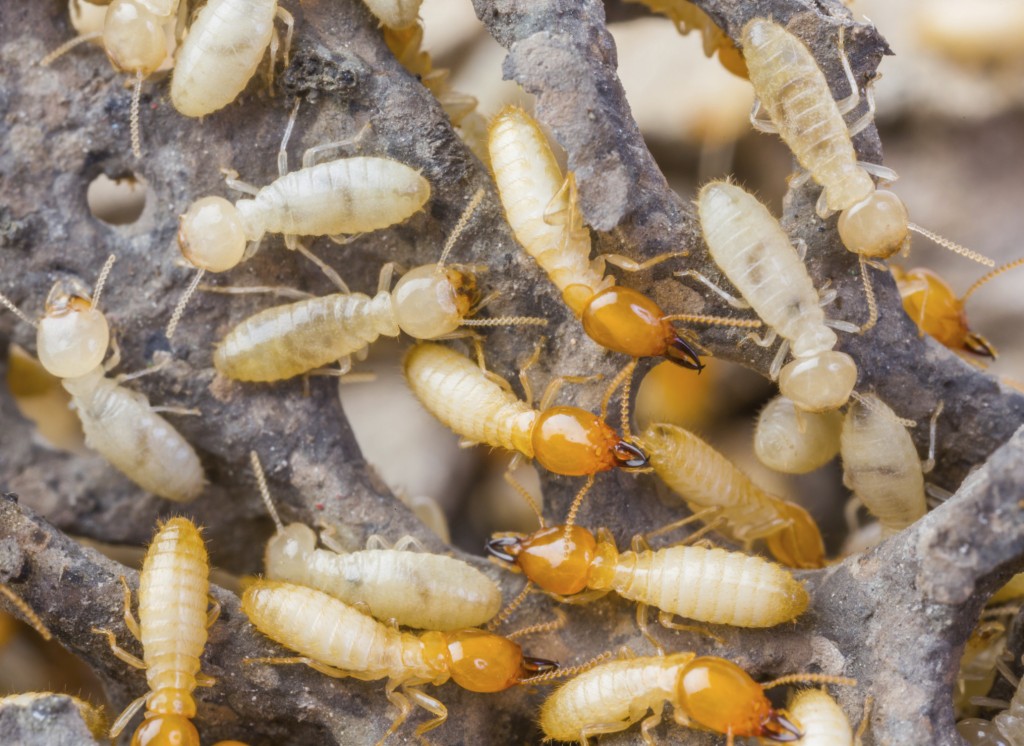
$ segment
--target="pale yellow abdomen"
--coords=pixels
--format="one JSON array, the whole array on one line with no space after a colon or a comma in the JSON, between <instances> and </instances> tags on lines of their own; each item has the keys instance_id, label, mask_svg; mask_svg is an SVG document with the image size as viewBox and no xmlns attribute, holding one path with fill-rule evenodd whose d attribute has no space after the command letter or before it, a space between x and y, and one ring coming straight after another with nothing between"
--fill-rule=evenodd
<instances>
[{"instance_id":1,"label":"pale yellow abdomen","mask_svg":"<svg viewBox=\"0 0 1024 746\"><path fill-rule=\"evenodd\" d=\"M804 734L798 743L802 746L852 746L854 741L852 728L843 710L829 694L820 689L804 689L797 692L793 697L788 708L788 713L797 726Z\"/></svg>"}]
</instances>

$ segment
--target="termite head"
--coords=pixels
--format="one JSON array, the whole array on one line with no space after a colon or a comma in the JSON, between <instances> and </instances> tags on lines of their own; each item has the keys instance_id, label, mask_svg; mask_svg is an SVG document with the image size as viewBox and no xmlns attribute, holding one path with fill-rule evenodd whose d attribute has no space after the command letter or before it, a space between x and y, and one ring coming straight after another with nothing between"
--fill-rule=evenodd
<instances>
[{"instance_id":1,"label":"termite head","mask_svg":"<svg viewBox=\"0 0 1024 746\"><path fill-rule=\"evenodd\" d=\"M798 357L782 368L779 378L779 387L782 395L790 399L800 408L812 412L824 412L839 408L847 402L856 382L858 373L856 363L848 354L833 350L828 350L808 357Z\"/></svg>"},{"instance_id":2,"label":"termite head","mask_svg":"<svg viewBox=\"0 0 1024 746\"><path fill-rule=\"evenodd\" d=\"M587 588L591 565L596 555L597 544L593 533L575 524L570 530L567 541L565 526L552 526L541 529L529 535L515 534L498 536L489 541L486 546L491 555L516 565L528 579L547 592L568 596L579 592Z\"/></svg>"},{"instance_id":3,"label":"termite head","mask_svg":"<svg viewBox=\"0 0 1024 746\"><path fill-rule=\"evenodd\" d=\"M276 580L293 580L297 582L305 576L309 558L316 546L317 538L312 528L300 523L294 523L280 529L268 542L265 553L265 568L269 578Z\"/></svg>"},{"instance_id":4,"label":"termite head","mask_svg":"<svg viewBox=\"0 0 1024 746\"><path fill-rule=\"evenodd\" d=\"M676 704L689 719L714 731L742 737L757 737L776 742L794 742L803 735L783 712L775 710L765 695L762 687L733 662L717 657L698 657L682 668L678 679Z\"/></svg>"},{"instance_id":5,"label":"termite head","mask_svg":"<svg viewBox=\"0 0 1024 746\"><path fill-rule=\"evenodd\" d=\"M457 329L479 299L475 276L468 272L452 267L437 269L437 265L431 264L415 268L405 274L396 284L392 294L396 319L404 332L418 339L432 339L448 334Z\"/></svg>"},{"instance_id":6,"label":"termite head","mask_svg":"<svg viewBox=\"0 0 1024 746\"><path fill-rule=\"evenodd\" d=\"M556 669L559 665L552 661L524 656L519 645L507 639L483 630L473 628L456 631L447 635L451 677L455 683L464 688L474 692L491 693L508 689L528 677Z\"/></svg>"},{"instance_id":7,"label":"termite head","mask_svg":"<svg viewBox=\"0 0 1024 746\"><path fill-rule=\"evenodd\" d=\"M817 569L824 566L825 554L823 542L819 528L807 511L799 505L781 500L777 507L780 519L789 521L788 525L781 531L766 537L766 544L769 551L776 560L789 567L805 569Z\"/></svg>"},{"instance_id":8,"label":"termite head","mask_svg":"<svg viewBox=\"0 0 1024 746\"><path fill-rule=\"evenodd\" d=\"M616 468L634 470L648 468L648 455L638 446L624 440L609 426L593 413L575 407L557 406L546 410L538 415L532 434L534 457L545 468L554 473L570 476L584 476Z\"/></svg>"},{"instance_id":9,"label":"termite head","mask_svg":"<svg viewBox=\"0 0 1024 746\"><path fill-rule=\"evenodd\" d=\"M189 718L182 715L166 714L147 717L134 733L131 740L131 746L200 746L200 737L195 727L191 722Z\"/></svg>"},{"instance_id":10,"label":"termite head","mask_svg":"<svg viewBox=\"0 0 1024 746\"><path fill-rule=\"evenodd\" d=\"M37 351L41 363L48 372L60 378L73 378L84 375L100 365L106 353L109 342L109 327L105 316L94 307L89 293L84 284L76 279L59 280L52 288L46 301L45 315L39 323L37 333Z\"/></svg>"},{"instance_id":11,"label":"termite head","mask_svg":"<svg viewBox=\"0 0 1024 746\"><path fill-rule=\"evenodd\" d=\"M243 222L235 205L221 197L211 196L195 201L180 218L178 236L179 247L185 259L198 268L212 272L223 272L236 266L243 258L247 241L247 236Z\"/></svg>"},{"instance_id":12,"label":"termite head","mask_svg":"<svg viewBox=\"0 0 1024 746\"><path fill-rule=\"evenodd\" d=\"M103 31L103 44L111 63L119 70L147 76L160 67L167 55L166 37L159 18L135 0L113 0L106 13Z\"/></svg>"},{"instance_id":13,"label":"termite head","mask_svg":"<svg viewBox=\"0 0 1024 746\"><path fill-rule=\"evenodd\" d=\"M866 198L842 211L838 223L838 230L844 246L850 251L867 257L886 258L905 248L909 241L909 215L904 203L896 194L887 190L873 190Z\"/></svg>"},{"instance_id":14,"label":"termite head","mask_svg":"<svg viewBox=\"0 0 1024 746\"><path fill-rule=\"evenodd\" d=\"M892 266L892 273L899 289L905 313L916 323L923 334L928 334L947 347L966 350L980 356L995 359L997 355L995 348L981 335L970 330L964 308L964 300L958 297L952 287L932 271L922 268L907 271Z\"/></svg>"}]
</instances>

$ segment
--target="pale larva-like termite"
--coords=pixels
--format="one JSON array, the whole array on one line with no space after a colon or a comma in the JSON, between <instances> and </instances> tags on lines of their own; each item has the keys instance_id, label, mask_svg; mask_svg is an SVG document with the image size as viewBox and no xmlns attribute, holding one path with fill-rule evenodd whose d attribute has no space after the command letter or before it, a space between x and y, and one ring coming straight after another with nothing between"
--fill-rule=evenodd
<instances>
[{"instance_id":1,"label":"pale larva-like termite","mask_svg":"<svg viewBox=\"0 0 1024 746\"><path fill-rule=\"evenodd\" d=\"M633 551L619 552L609 531L599 530L597 536L580 526L572 526L567 539L564 525L541 528L532 534L501 534L486 544L490 554L519 568L527 578L543 590L563 597L589 591L595 595L614 592L627 599L662 610L660 618L666 623L675 615L702 622L743 627L769 627L793 620L807 608L808 596L802 585L786 570L772 562L742 553L694 546L675 546L652 551L639 541L635 541Z\"/></svg>"},{"instance_id":2,"label":"pale larva-like termite","mask_svg":"<svg viewBox=\"0 0 1024 746\"><path fill-rule=\"evenodd\" d=\"M417 20L422 0L363 0L374 16L378 18L385 27L396 29L404 29L415 24Z\"/></svg>"},{"instance_id":3,"label":"pale larva-like termite","mask_svg":"<svg viewBox=\"0 0 1024 746\"><path fill-rule=\"evenodd\" d=\"M286 583L258 580L247 588L242 597L242 609L259 631L303 657L250 659L254 662L277 664L301 663L329 676L341 678L352 676L361 680L388 679L388 700L400 706L400 712L379 743L396 731L416 705L437 716L415 729L418 736L446 722L447 710L442 703L418 688L425 684L439 686L450 679L463 688L482 693L503 691L531 675L558 667L550 661L523 656L518 643L479 629L465 629L449 632L431 631L415 634L398 631L320 591Z\"/></svg>"},{"instance_id":4,"label":"pale larva-like termite","mask_svg":"<svg viewBox=\"0 0 1024 746\"><path fill-rule=\"evenodd\" d=\"M818 214L823 218L836 211L841 211L838 226L840 237L847 249L866 257L887 258L908 245L910 230L915 231L960 254L990 266L995 265L991 260L910 223L906 207L900 198L888 190L876 189L871 174L892 182L896 177L895 172L881 166L858 161L850 138L872 123L875 105L868 89L869 108L866 114L848 127L842 117L860 103L859 90L843 48L841 27L839 51L852 93L838 104L833 97L827 81L810 50L783 26L764 18L754 18L742 29L742 45L750 80L758 97L751 119L757 129L778 134L789 147L800 164L823 189L817 205ZM755 115L762 106L768 114L772 124L758 120Z\"/></svg>"},{"instance_id":5,"label":"pale larva-like termite","mask_svg":"<svg viewBox=\"0 0 1024 746\"><path fill-rule=\"evenodd\" d=\"M1024 746L1024 683L1015 676L1011 677L1008 669L1000 665L1001 670L1015 686L1015 691L1009 702L986 701L985 705L1006 707L1003 711L994 716L990 721L979 718L970 718L959 721L956 726L958 733L968 746Z\"/></svg>"},{"instance_id":6,"label":"pale larva-like termite","mask_svg":"<svg viewBox=\"0 0 1024 746\"><path fill-rule=\"evenodd\" d=\"M680 34L685 35L694 30L701 34L704 53L709 58L718 52L719 60L723 67L739 77L748 78L748 72L743 56L730 37L702 10L688 0L626 0L630 2L646 5L652 12L667 16L675 25Z\"/></svg>"},{"instance_id":7,"label":"pale larva-like termite","mask_svg":"<svg viewBox=\"0 0 1024 746\"><path fill-rule=\"evenodd\" d=\"M102 271L92 298L80 280L60 280L53 287L47 299L44 316L37 325L1 295L0 302L25 321L37 327L37 352L41 363L48 372L62 379L61 384L69 393L82 424L87 445L100 453L115 467L143 489L170 500L186 502L198 496L206 483L203 469L193 448L149 403L145 396L121 385L118 379L108 379L102 364L109 344L109 328L105 316L97 309L102 288L114 259L111 255Z\"/></svg>"},{"instance_id":8,"label":"pale larva-like termite","mask_svg":"<svg viewBox=\"0 0 1024 746\"><path fill-rule=\"evenodd\" d=\"M771 554L780 562L788 566L802 568L821 568L824 563L824 545L817 524L802 507L774 496L761 489L725 457L696 435L675 425L656 423L648 427L639 437L639 441L649 454L650 464L661 479L674 491L684 498L694 513L710 507L716 509L716 517L725 524L719 530L740 541L749 542L763 538Z\"/></svg>"},{"instance_id":9,"label":"pale larva-like termite","mask_svg":"<svg viewBox=\"0 0 1024 746\"><path fill-rule=\"evenodd\" d=\"M142 707L146 706L145 718L133 735L133 743L155 746L200 746L199 735L191 721L197 712L192 693L198 684L209 685L214 681L200 673L200 660L207 638L207 630L219 616L220 607L209 595L209 565L205 545L198 529L190 520L181 517L171 519L161 526L149 547L139 577L137 623L130 611L131 594L125 583L125 622L129 630L143 645L143 660L118 647L114 634L108 630L93 629L97 633L106 635L114 653L119 659L135 667L145 669L150 692L131 703L113 724L110 737L115 738Z\"/></svg>"},{"instance_id":10,"label":"pale larva-like termite","mask_svg":"<svg viewBox=\"0 0 1024 746\"><path fill-rule=\"evenodd\" d=\"M248 84L269 46L272 56L276 56L276 32L274 26L275 16L287 26L284 44L284 57L286 65L293 26L293 17L277 4L277 0L210 0L199 12L178 52L171 84L171 99L175 108L186 116L201 117L216 111L232 102Z\"/></svg>"},{"instance_id":11,"label":"pale larva-like termite","mask_svg":"<svg viewBox=\"0 0 1024 746\"><path fill-rule=\"evenodd\" d=\"M819 468L827 463L838 454L840 433L843 420L842 414L836 410L820 413L808 412L796 407L792 401L780 395L772 399L760 412L756 423L754 437L754 451L760 461L768 467L784 473L803 474Z\"/></svg>"},{"instance_id":12,"label":"pale larva-like termite","mask_svg":"<svg viewBox=\"0 0 1024 746\"><path fill-rule=\"evenodd\" d=\"M779 224L762 203L739 187L728 182L716 181L705 185L699 192L698 209L703 233L712 258L757 314L772 329L764 343L772 342L776 334L784 339L770 371L773 380L778 377L781 392L803 409L817 412L837 409L847 402L857 378L857 367L850 355L833 349L839 340L829 325L855 331L859 329L843 322L826 321L817 291L804 264ZM783 367L782 363L790 349L795 359Z\"/></svg>"},{"instance_id":13,"label":"pale larva-like termite","mask_svg":"<svg viewBox=\"0 0 1024 746\"><path fill-rule=\"evenodd\" d=\"M29 709L39 708L39 712L33 712L33 718L39 722L48 721L60 708L60 702L67 702L78 712L83 722L96 741L107 742L109 729L105 712L101 706L97 706L71 695L54 692L23 692L0 697L0 720L5 719L4 713L8 708ZM41 739L38 743L44 743Z\"/></svg>"},{"instance_id":14,"label":"pale larva-like termite","mask_svg":"<svg viewBox=\"0 0 1024 746\"><path fill-rule=\"evenodd\" d=\"M214 365L220 373L232 379L246 381L271 381L289 378L341 360L342 372L350 370L352 356L360 354L381 335L397 336L403 331L416 339L434 339L450 334L461 326L546 324L546 320L526 317L493 318L477 321L467 319L474 311L479 300L474 274L456 267L445 268L444 261L483 196L482 190L475 195L452 232L437 264L423 265L407 272L390 291L393 264L389 263L382 269L377 296L372 297L359 293L344 292L305 300L261 311L232 329L214 351Z\"/></svg>"},{"instance_id":15,"label":"pale larva-like termite","mask_svg":"<svg viewBox=\"0 0 1024 746\"><path fill-rule=\"evenodd\" d=\"M501 605L501 592L492 580L469 564L453 557L419 551L406 551L403 547L419 544L412 536L400 539L393 549L385 547L380 537L371 537L366 550L346 553L339 546L329 550L316 548L317 534L302 523L283 524L274 507L257 455L253 452L251 457L262 497L277 527L277 534L269 540L265 553L266 578L316 588L352 605L364 605L374 617L410 627L446 631L482 625L496 615Z\"/></svg>"},{"instance_id":16,"label":"pale larva-like termite","mask_svg":"<svg viewBox=\"0 0 1024 746\"><path fill-rule=\"evenodd\" d=\"M794 742L801 734L785 711L775 709L764 693L764 688L734 663L718 657L697 657L690 651L665 656L641 657L599 664L570 680L548 697L541 709L540 725L547 739L585 744L598 735L623 731L641 721L645 740L650 741L650 731L660 723L665 702L672 704L674 721L681 726L709 730L727 735L730 745L736 737L758 737L769 742ZM839 677L809 674L783 677L786 682L798 680L850 684L852 680Z\"/></svg>"},{"instance_id":17,"label":"pale larva-like termite","mask_svg":"<svg viewBox=\"0 0 1024 746\"><path fill-rule=\"evenodd\" d=\"M601 346L634 357L663 356L685 367L700 371L702 365L697 351L671 323L676 320L737 326L759 326L760 322L753 320L666 314L653 300L633 289L617 286L613 276L604 274L606 257L591 258L591 241L578 207L573 173L563 176L546 139L536 122L523 109L508 107L499 114L491 125L489 147L492 169L508 221L519 243L547 274L561 294L564 302L580 320L587 335ZM672 255L664 255L642 263L615 259L616 263L627 269L641 269Z\"/></svg>"},{"instance_id":18,"label":"pale larva-like termite","mask_svg":"<svg viewBox=\"0 0 1024 746\"><path fill-rule=\"evenodd\" d=\"M908 526L925 514L927 510L922 464L913 441L902 421L881 399L871 394L857 396L847 409L841 434L841 452L844 474L844 482L871 514L877 517L882 527L882 538L890 536Z\"/></svg>"},{"instance_id":19,"label":"pale larva-like termite","mask_svg":"<svg viewBox=\"0 0 1024 746\"><path fill-rule=\"evenodd\" d=\"M804 689L793 695L789 702L788 715L803 734L795 743L805 746L853 746L854 742L853 730L843 710L833 698L823 689Z\"/></svg>"}]
</instances>

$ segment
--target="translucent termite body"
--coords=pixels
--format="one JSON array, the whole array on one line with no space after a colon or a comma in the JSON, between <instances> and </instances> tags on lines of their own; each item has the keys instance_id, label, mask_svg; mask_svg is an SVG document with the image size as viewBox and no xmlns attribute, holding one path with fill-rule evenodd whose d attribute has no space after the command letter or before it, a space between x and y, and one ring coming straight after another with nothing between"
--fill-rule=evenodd
<instances>
[{"instance_id":1,"label":"translucent termite body","mask_svg":"<svg viewBox=\"0 0 1024 746\"><path fill-rule=\"evenodd\" d=\"M1024 743L1024 685L1016 680L1016 687L1013 695L1005 710L994 716L991 721L978 718L968 718L957 723L957 732L968 746L1019 746Z\"/></svg>"},{"instance_id":2,"label":"translucent termite body","mask_svg":"<svg viewBox=\"0 0 1024 746\"><path fill-rule=\"evenodd\" d=\"M443 704L418 688L423 684L440 686L450 679L463 688L482 693L502 691L519 683L533 673L557 668L553 662L523 656L518 644L483 630L467 629L450 632L431 631L418 634L405 633L381 623L321 591L280 582L258 580L248 587L242 597L242 608L252 623L264 634L303 657L255 659L251 662L284 664L303 663L326 675L340 678L349 676L362 680L388 679L387 697L400 711L381 742L398 729L415 705L431 712L435 718L419 726L415 732L420 735L444 723L447 718L447 710Z\"/></svg>"},{"instance_id":3,"label":"translucent termite body","mask_svg":"<svg viewBox=\"0 0 1024 746\"><path fill-rule=\"evenodd\" d=\"M854 742L853 730L847 717L836 701L824 689L805 689L796 693L789 701L788 712L790 717L803 734L796 742L802 746L853 746Z\"/></svg>"},{"instance_id":4,"label":"translucent termite body","mask_svg":"<svg viewBox=\"0 0 1024 746\"><path fill-rule=\"evenodd\" d=\"M639 441L649 454L650 464L661 479L684 499L694 513L706 508L717 508L716 517L725 522L720 531L742 542L764 539L771 554L785 566L801 568L816 568L824 566L824 546L817 524L802 507L769 494L760 488L726 458L697 436L678 426L662 423L649 426L639 437Z\"/></svg>"},{"instance_id":5,"label":"translucent termite body","mask_svg":"<svg viewBox=\"0 0 1024 746\"><path fill-rule=\"evenodd\" d=\"M641 657L600 664L572 679L548 697L541 709L540 725L547 739L586 744L598 735L623 731L642 720L642 732L647 743L654 741L650 732L661 722L665 702L672 704L674 721L681 726L704 729L726 734L730 743L737 737L759 737L770 742L793 742L801 733L784 711L774 709L760 685L734 663L718 657L698 657L689 651L666 656Z\"/></svg>"},{"instance_id":6,"label":"translucent termite body","mask_svg":"<svg viewBox=\"0 0 1024 746\"><path fill-rule=\"evenodd\" d=\"M806 609L808 596L804 588L788 571L770 561L738 552L694 546L675 546L652 551L636 543L633 551L619 552L610 533L599 529L597 536L579 526L571 527L568 541L564 525L540 529L531 535L505 534L491 540L486 547L492 555L513 564L541 589L564 597L585 591L617 593L627 599L696 621L742 627L771 627L794 619Z\"/></svg>"},{"instance_id":7,"label":"translucent termite body","mask_svg":"<svg viewBox=\"0 0 1024 746\"><path fill-rule=\"evenodd\" d=\"M576 203L574 175L563 176L545 137L532 117L518 107L506 107L492 122L489 138L490 159L495 179L508 221L519 243L547 274L561 294L564 302L581 321L585 332L601 346L633 357L664 356L685 367L699 370L702 366L696 350L677 333L669 316L653 301L637 291L615 285L615 277L604 274L604 258L591 259L591 242Z\"/></svg>"},{"instance_id":8,"label":"translucent termite body","mask_svg":"<svg viewBox=\"0 0 1024 746\"><path fill-rule=\"evenodd\" d=\"M707 183L699 192L698 207L703 234L712 258L761 319L784 340L771 369L773 380L777 374L781 393L803 409L814 412L837 409L847 402L857 380L857 366L849 355L833 349L838 341L835 332L827 326L818 294L804 264L781 227L763 204L736 185L719 181ZM781 367L787 351L792 351L794 360Z\"/></svg>"},{"instance_id":9,"label":"translucent termite body","mask_svg":"<svg viewBox=\"0 0 1024 746\"><path fill-rule=\"evenodd\" d=\"M647 6L652 12L667 16L674 23L680 35L686 35L695 29L701 35L704 53L709 59L718 51L719 61L725 69L742 78L748 78L747 68L742 54L728 35L702 10L688 0L626 0Z\"/></svg>"},{"instance_id":10,"label":"translucent termite body","mask_svg":"<svg viewBox=\"0 0 1024 746\"><path fill-rule=\"evenodd\" d=\"M754 451L760 461L767 466L782 473L803 474L822 467L838 454L843 420L842 414L836 411L818 413L808 412L796 407L792 401L781 395L772 399L760 412L756 423L754 437Z\"/></svg>"},{"instance_id":11,"label":"translucent termite body","mask_svg":"<svg viewBox=\"0 0 1024 746\"><path fill-rule=\"evenodd\" d=\"M234 100L245 88L275 37L274 18L280 18L288 28L285 43L285 60L289 49L293 20L291 15L278 6L277 0L210 0L199 12L178 52L171 84L171 99L174 106L181 114L192 117L201 117L219 110Z\"/></svg>"},{"instance_id":12,"label":"translucent termite body","mask_svg":"<svg viewBox=\"0 0 1024 746\"><path fill-rule=\"evenodd\" d=\"M552 472L570 476L591 475L616 468L637 469L646 467L646 455L635 445L620 438L615 431L594 414L575 407L560 406L538 411L490 379L478 365L464 356L441 345L425 343L414 346L407 354L404 361L405 376L410 388L426 409L449 428L467 440L520 453Z\"/></svg>"},{"instance_id":13,"label":"translucent termite body","mask_svg":"<svg viewBox=\"0 0 1024 746\"><path fill-rule=\"evenodd\" d=\"M417 20L422 0L363 0L373 15L377 17L384 26L395 29L404 29L415 24Z\"/></svg>"},{"instance_id":14,"label":"translucent termite body","mask_svg":"<svg viewBox=\"0 0 1024 746\"><path fill-rule=\"evenodd\" d=\"M206 549L199 531L187 518L174 518L161 525L149 548L139 578L138 601L138 623L130 613L130 591L125 585L125 623L131 633L139 639L143 647L142 661L117 646L113 633L105 630L93 630L107 636L113 651L118 658L136 667L145 669L151 691L128 706L111 728L111 737L115 738L142 706L146 706L145 719L133 735L132 746L200 746L199 735L191 721L197 712L192 693L198 684L210 685L213 681L200 673L200 660L207 638L207 630L217 618L221 608L215 603L208 613L209 567Z\"/></svg>"},{"instance_id":15,"label":"translucent termite body","mask_svg":"<svg viewBox=\"0 0 1024 746\"><path fill-rule=\"evenodd\" d=\"M878 518L885 538L907 527L926 513L927 508L921 462L910 434L895 413L877 396L865 394L849 404L841 434L841 452L844 474L844 484L853 491L870 513Z\"/></svg>"}]
</instances>

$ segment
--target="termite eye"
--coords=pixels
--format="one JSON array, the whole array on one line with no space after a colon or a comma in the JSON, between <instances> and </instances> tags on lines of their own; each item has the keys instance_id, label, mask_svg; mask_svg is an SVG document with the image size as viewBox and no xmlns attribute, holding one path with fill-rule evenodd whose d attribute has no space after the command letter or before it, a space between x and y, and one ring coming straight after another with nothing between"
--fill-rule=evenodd
<instances>
[{"instance_id":1,"label":"termite eye","mask_svg":"<svg viewBox=\"0 0 1024 746\"><path fill-rule=\"evenodd\" d=\"M838 222L838 230L844 246L852 252L871 257L886 258L901 250L909 239L909 217L906 207L897 195L887 190L874 190L867 198L843 211Z\"/></svg>"},{"instance_id":2,"label":"termite eye","mask_svg":"<svg viewBox=\"0 0 1024 746\"><path fill-rule=\"evenodd\" d=\"M113 0L106 13L103 34L104 47L113 65L122 71L137 72L147 75L156 70L167 56L166 36L158 18L133 0Z\"/></svg>"},{"instance_id":3,"label":"termite eye","mask_svg":"<svg viewBox=\"0 0 1024 746\"><path fill-rule=\"evenodd\" d=\"M195 727L187 718L176 715L159 715L146 719L138 728L133 735L130 746L200 746L200 737Z\"/></svg>"},{"instance_id":4,"label":"termite eye","mask_svg":"<svg viewBox=\"0 0 1024 746\"><path fill-rule=\"evenodd\" d=\"M844 353L830 350L811 357L796 359L787 364L780 373L779 385L782 395L790 399L799 407L811 412L823 412L839 408L847 402L857 379L857 365L850 356Z\"/></svg>"},{"instance_id":5,"label":"termite eye","mask_svg":"<svg viewBox=\"0 0 1024 746\"><path fill-rule=\"evenodd\" d=\"M521 649L516 643L479 629L467 629L452 633L449 637L448 649L451 660L451 677L461 687L475 692L488 693L502 691L518 683L525 676L524 661Z\"/></svg>"},{"instance_id":6,"label":"termite eye","mask_svg":"<svg viewBox=\"0 0 1024 746\"><path fill-rule=\"evenodd\" d=\"M420 339L432 339L454 331L468 313L473 301L471 295L473 290L467 274L451 269L439 273L436 265L424 265L408 271L396 284L392 293L395 317L401 329L411 336Z\"/></svg>"},{"instance_id":7,"label":"termite eye","mask_svg":"<svg viewBox=\"0 0 1024 746\"><path fill-rule=\"evenodd\" d=\"M650 467L648 454L639 446L624 440L619 440L613 448L613 455L618 467L627 470L646 469Z\"/></svg>"},{"instance_id":8,"label":"termite eye","mask_svg":"<svg viewBox=\"0 0 1024 746\"><path fill-rule=\"evenodd\" d=\"M237 210L233 204L224 198L212 196L195 201L180 219L178 235L179 246L185 258L196 267L212 272L222 272L232 268L240 262L244 254L247 241L245 229Z\"/></svg>"}]
</instances>

